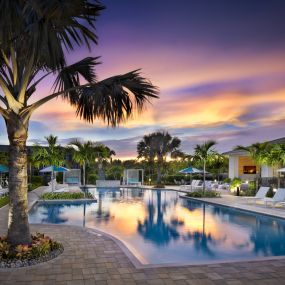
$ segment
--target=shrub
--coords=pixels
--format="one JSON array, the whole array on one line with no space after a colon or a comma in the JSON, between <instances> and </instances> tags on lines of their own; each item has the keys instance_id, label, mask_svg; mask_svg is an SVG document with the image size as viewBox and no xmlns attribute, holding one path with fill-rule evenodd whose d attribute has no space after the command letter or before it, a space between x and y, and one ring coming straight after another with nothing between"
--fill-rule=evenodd
<instances>
[{"instance_id":1,"label":"shrub","mask_svg":"<svg viewBox=\"0 0 285 285\"><path fill-rule=\"evenodd\" d=\"M225 183L231 183L231 178L226 178L222 181Z\"/></svg>"},{"instance_id":2,"label":"shrub","mask_svg":"<svg viewBox=\"0 0 285 285\"><path fill-rule=\"evenodd\" d=\"M88 175L88 179L87 180L89 184L91 184L95 185L96 184L96 180L98 180L98 175L95 173L90 174Z\"/></svg>"},{"instance_id":3,"label":"shrub","mask_svg":"<svg viewBox=\"0 0 285 285\"><path fill-rule=\"evenodd\" d=\"M57 200L64 199L76 199L93 198L92 194L88 192L87 191L86 195L82 192L72 192L74 193L68 192L58 192L60 193L54 192L50 192L48 193L44 193L41 197L41 199L46 200Z\"/></svg>"},{"instance_id":4,"label":"shrub","mask_svg":"<svg viewBox=\"0 0 285 285\"><path fill-rule=\"evenodd\" d=\"M238 187L242 182L243 181L239 178L235 178L237 177L233 178L232 182L231 183L231 189Z\"/></svg>"},{"instance_id":5,"label":"shrub","mask_svg":"<svg viewBox=\"0 0 285 285\"><path fill-rule=\"evenodd\" d=\"M8 194L5 195L0 197L0 208L4 206L9 203L9 198Z\"/></svg>"},{"instance_id":6,"label":"shrub","mask_svg":"<svg viewBox=\"0 0 285 285\"><path fill-rule=\"evenodd\" d=\"M189 197L202 198L215 198L220 197L220 193L215 191L206 191L204 192L200 190L199 191L195 191L190 193L188 193L185 195Z\"/></svg>"},{"instance_id":7,"label":"shrub","mask_svg":"<svg viewBox=\"0 0 285 285\"><path fill-rule=\"evenodd\" d=\"M52 240L51 238L40 233L35 234L37 235L32 235L32 243L28 245L27 244L23 244L15 246L10 245L7 241L7 237L0 237L0 260L13 260L33 259L45 256L50 252L62 248L61 244L57 242Z\"/></svg>"},{"instance_id":8,"label":"shrub","mask_svg":"<svg viewBox=\"0 0 285 285\"><path fill-rule=\"evenodd\" d=\"M31 191L39 187L44 185L43 176L32 176L31 178L31 182L30 182L28 190Z\"/></svg>"}]
</instances>

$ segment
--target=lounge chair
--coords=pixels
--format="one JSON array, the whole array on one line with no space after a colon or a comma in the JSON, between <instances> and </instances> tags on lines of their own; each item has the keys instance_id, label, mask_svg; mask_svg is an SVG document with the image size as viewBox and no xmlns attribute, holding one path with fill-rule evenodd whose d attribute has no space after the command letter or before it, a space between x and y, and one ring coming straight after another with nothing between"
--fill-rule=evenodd
<instances>
[{"instance_id":1,"label":"lounge chair","mask_svg":"<svg viewBox=\"0 0 285 285\"><path fill-rule=\"evenodd\" d=\"M212 190L213 183L211 182L213 181L206 180L205 183L205 190ZM203 189L203 187L204 181L201 185L197 185L196 188L196 189L201 190L199 189Z\"/></svg>"},{"instance_id":2,"label":"lounge chair","mask_svg":"<svg viewBox=\"0 0 285 285\"><path fill-rule=\"evenodd\" d=\"M191 184L189 185L182 185L180 186L180 190L185 191L192 191L198 188L196 187L199 187L200 181L201 180L192 180Z\"/></svg>"},{"instance_id":3,"label":"lounge chair","mask_svg":"<svg viewBox=\"0 0 285 285\"><path fill-rule=\"evenodd\" d=\"M265 204L266 208L268 204L272 204L272 206L275 206L277 204L281 204L285 202L285 188L278 188L276 192L272 198L268 198L266 197L261 201Z\"/></svg>"},{"instance_id":4,"label":"lounge chair","mask_svg":"<svg viewBox=\"0 0 285 285\"><path fill-rule=\"evenodd\" d=\"M8 193L9 192L8 188L3 188L0 184L0 196L2 196Z\"/></svg>"},{"instance_id":5,"label":"lounge chair","mask_svg":"<svg viewBox=\"0 0 285 285\"><path fill-rule=\"evenodd\" d=\"M261 200L267 197L266 196L266 195L270 188L271 187L260 187L258 191L257 192L254 197L244 197L243 199L247 200L247 202L252 201L257 202L255 201Z\"/></svg>"}]
</instances>

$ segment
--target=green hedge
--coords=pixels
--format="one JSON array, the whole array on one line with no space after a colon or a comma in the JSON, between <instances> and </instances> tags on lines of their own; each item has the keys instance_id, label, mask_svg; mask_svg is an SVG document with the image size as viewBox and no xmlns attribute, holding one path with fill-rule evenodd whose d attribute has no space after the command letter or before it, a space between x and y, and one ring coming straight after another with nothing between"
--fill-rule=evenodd
<instances>
[{"instance_id":1,"label":"green hedge","mask_svg":"<svg viewBox=\"0 0 285 285\"><path fill-rule=\"evenodd\" d=\"M200 191L193 191L195 192L187 193L186 196L196 198L215 198L220 197L220 193L215 191L204 191L206 192Z\"/></svg>"},{"instance_id":2,"label":"green hedge","mask_svg":"<svg viewBox=\"0 0 285 285\"><path fill-rule=\"evenodd\" d=\"M9 196L7 195L3 196L1 196L0 199L0 208L4 206L9 203Z\"/></svg>"},{"instance_id":3,"label":"green hedge","mask_svg":"<svg viewBox=\"0 0 285 285\"><path fill-rule=\"evenodd\" d=\"M92 194L88 193L87 192L85 197L85 194L83 192L79 192L73 193L66 192L54 193L50 192L48 193L44 193L41 197L41 199L46 200L52 200L69 199L76 199L93 198Z\"/></svg>"},{"instance_id":4,"label":"green hedge","mask_svg":"<svg viewBox=\"0 0 285 285\"><path fill-rule=\"evenodd\" d=\"M88 175L88 179L87 180L88 184L92 184L95 185L96 184L96 180L98 180L98 175L94 173Z\"/></svg>"}]
</instances>

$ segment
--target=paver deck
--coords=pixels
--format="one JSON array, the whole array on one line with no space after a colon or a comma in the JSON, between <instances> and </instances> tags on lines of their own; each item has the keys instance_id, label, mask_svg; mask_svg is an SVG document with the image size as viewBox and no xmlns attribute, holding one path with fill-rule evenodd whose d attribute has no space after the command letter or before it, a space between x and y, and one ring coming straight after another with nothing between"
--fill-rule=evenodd
<instances>
[{"instance_id":1,"label":"paver deck","mask_svg":"<svg viewBox=\"0 0 285 285\"><path fill-rule=\"evenodd\" d=\"M98 235L93 233L88 229L74 226L54 225L31 225L32 232L38 231L43 232L63 243L65 249L63 254L51 261L34 266L16 269L0 269L0 285L15 284L48 285L57 284L62 285L117 284L186 284L199 285L226 284L230 285L247 284L285 284L285 259L248 262L241 262L194 266L183 266L139 269L134 266L117 243L105 235ZM6 230L6 224L8 213L8 207L4 207L0 209L0 234L4 234ZM34 193L30 193L29 198L30 204L37 199L37 195L44 189L39 189Z\"/></svg>"}]
</instances>

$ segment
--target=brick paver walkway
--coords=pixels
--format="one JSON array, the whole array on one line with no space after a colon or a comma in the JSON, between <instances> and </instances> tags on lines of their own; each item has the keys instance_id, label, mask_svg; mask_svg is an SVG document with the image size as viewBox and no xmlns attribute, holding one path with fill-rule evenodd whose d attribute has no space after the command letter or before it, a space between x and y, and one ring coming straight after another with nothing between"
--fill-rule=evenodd
<instances>
[{"instance_id":1,"label":"brick paver walkway","mask_svg":"<svg viewBox=\"0 0 285 285\"><path fill-rule=\"evenodd\" d=\"M123 252L116 242L109 238L103 235L97 235L84 228L72 226L54 225L31 225L32 231L44 232L59 241L62 242L65 248L64 253L52 261L34 266L25 268L0 270L0 285L24 284L41 285L49 285L56 284L60 285L119 284L194 284L208 285L215 284L227 284L231 285L246 284L266 284L270 285L277 284L285 284L285 259L267 261L251 262L241 262L209 265L197 266L187 266L137 269ZM0 210L0 235L6 231L7 207L5 207Z\"/></svg>"}]
</instances>

